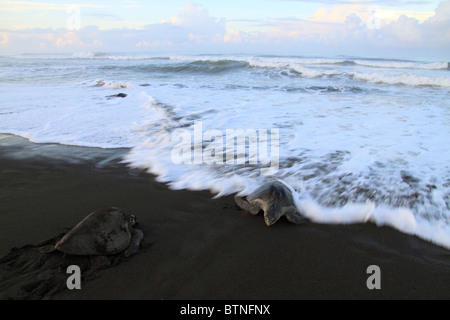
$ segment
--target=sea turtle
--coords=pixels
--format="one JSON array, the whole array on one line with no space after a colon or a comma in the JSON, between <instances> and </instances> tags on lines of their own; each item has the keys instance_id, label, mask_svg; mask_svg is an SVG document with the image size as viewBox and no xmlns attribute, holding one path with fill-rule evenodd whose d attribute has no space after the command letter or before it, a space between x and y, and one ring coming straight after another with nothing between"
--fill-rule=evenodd
<instances>
[{"instance_id":1,"label":"sea turtle","mask_svg":"<svg viewBox=\"0 0 450 320\"><path fill-rule=\"evenodd\" d=\"M283 183L279 181L273 181L263 185L250 194L245 199L236 195L235 198L236 204L242 209L249 212L255 216L260 210L264 210L264 217L266 225L270 226L279 220L280 217L284 215L291 223L300 224L305 222L308 220L298 212L294 202L293 196L291 190Z\"/></svg>"},{"instance_id":2,"label":"sea turtle","mask_svg":"<svg viewBox=\"0 0 450 320\"><path fill-rule=\"evenodd\" d=\"M136 217L125 213L119 208L112 207L110 208L100 209L90 214L80 222L67 233L54 245L45 246L40 248L40 252L47 253L57 250L67 254L85 256L104 256L117 254L123 251L125 256L127 257L133 254L138 250L143 237L143 232L133 227L136 222Z\"/></svg>"}]
</instances>

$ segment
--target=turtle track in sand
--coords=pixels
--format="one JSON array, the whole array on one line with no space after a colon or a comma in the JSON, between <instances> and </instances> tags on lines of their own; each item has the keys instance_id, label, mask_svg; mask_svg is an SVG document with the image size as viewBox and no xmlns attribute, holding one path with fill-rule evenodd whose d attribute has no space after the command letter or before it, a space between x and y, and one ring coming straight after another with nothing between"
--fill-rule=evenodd
<instances>
[{"instance_id":1,"label":"turtle track in sand","mask_svg":"<svg viewBox=\"0 0 450 320\"><path fill-rule=\"evenodd\" d=\"M129 259L121 253L115 255L105 256L99 263L99 259L93 259L89 256L84 256L66 255L56 250L51 253L40 253L39 248L45 245L53 244L60 240L66 233L62 233L57 236L34 245L29 244L19 248L13 248L7 255L0 259L0 299L5 300L32 300L51 299L53 295L63 290L67 290L66 282L70 274L67 273L67 267L71 265L76 265L80 267L81 271L81 284L82 286L87 282L101 276L101 271L107 268L113 267ZM141 243L141 248L137 254L150 245L149 243Z\"/></svg>"}]
</instances>

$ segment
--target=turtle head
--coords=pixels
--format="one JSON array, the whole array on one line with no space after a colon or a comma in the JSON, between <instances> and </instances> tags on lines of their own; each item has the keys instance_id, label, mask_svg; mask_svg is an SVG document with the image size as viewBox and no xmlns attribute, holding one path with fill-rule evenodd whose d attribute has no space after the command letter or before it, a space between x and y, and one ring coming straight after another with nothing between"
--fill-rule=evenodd
<instances>
[{"instance_id":1,"label":"turtle head","mask_svg":"<svg viewBox=\"0 0 450 320\"><path fill-rule=\"evenodd\" d=\"M137 219L135 215L130 215L129 218L130 225L133 226L137 223L136 222Z\"/></svg>"},{"instance_id":2,"label":"turtle head","mask_svg":"<svg viewBox=\"0 0 450 320\"><path fill-rule=\"evenodd\" d=\"M282 215L282 207L280 203L278 202L274 202L269 205L264 212L264 219L267 226L271 226L272 225L278 221Z\"/></svg>"},{"instance_id":3,"label":"turtle head","mask_svg":"<svg viewBox=\"0 0 450 320\"><path fill-rule=\"evenodd\" d=\"M267 203L267 205L264 211L264 215L266 226L270 226L277 222L283 214L283 201L285 197L284 189L282 189L274 184L271 188L270 200Z\"/></svg>"}]
</instances>

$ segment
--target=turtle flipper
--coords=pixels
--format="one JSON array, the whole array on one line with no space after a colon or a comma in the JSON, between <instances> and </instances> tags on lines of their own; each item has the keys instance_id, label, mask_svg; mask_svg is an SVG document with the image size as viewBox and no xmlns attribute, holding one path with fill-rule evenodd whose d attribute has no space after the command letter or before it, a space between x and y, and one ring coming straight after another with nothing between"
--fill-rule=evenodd
<instances>
[{"instance_id":1,"label":"turtle flipper","mask_svg":"<svg viewBox=\"0 0 450 320\"><path fill-rule=\"evenodd\" d=\"M128 257L132 255L138 251L140 247L140 244L143 239L144 235L143 231L139 230L140 229L133 228L132 231L132 237L129 245L125 251L124 252L125 257Z\"/></svg>"},{"instance_id":2,"label":"turtle flipper","mask_svg":"<svg viewBox=\"0 0 450 320\"><path fill-rule=\"evenodd\" d=\"M42 253L47 254L55 251L56 249L54 245L47 245L43 246L38 248L40 249L38 249L40 253Z\"/></svg>"},{"instance_id":3,"label":"turtle flipper","mask_svg":"<svg viewBox=\"0 0 450 320\"><path fill-rule=\"evenodd\" d=\"M300 224L304 223L308 221L308 219L299 213L298 213L296 209L292 207L292 208L288 210L285 214L287 219L291 222L296 224Z\"/></svg>"},{"instance_id":4,"label":"turtle flipper","mask_svg":"<svg viewBox=\"0 0 450 320\"><path fill-rule=\"evenodd\" d=\"M241 209L246 211L254 215L258 214L258 212L262 209L257 205L255 205L250 203L242 198L238 196L235 196L235 201L236 203Z\"/></svg>"}]
</instances>

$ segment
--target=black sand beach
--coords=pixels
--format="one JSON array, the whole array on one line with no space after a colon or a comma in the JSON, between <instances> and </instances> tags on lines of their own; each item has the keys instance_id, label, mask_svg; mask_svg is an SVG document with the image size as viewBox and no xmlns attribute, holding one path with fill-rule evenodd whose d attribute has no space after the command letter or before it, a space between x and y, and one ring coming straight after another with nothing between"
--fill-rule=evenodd
<instances>
[{"instance_id":1,"label":"black sand beach","mask_svg":"<svg viewBox=\"0 0 450 320\"><path fill-rule=\"evenodd\" d=\"M13 247L19 248L58 236L65 229L73 226L89 213L100 208L115 206L138 217L139 226L145 233L145 244L139 252L115 265L99 270L89 279L82 278L82 290L63 290L49 294L34 295L31 289L26 296L17 293L27 287L33 275L17 275L4 263L0 265L0 299L7 299L168 299L217 299L236 300L244 299L285 300L308 299L450 299L450 251L387 227L378 227L372 224L363 224L343 226L314 224L294 225L283 219L270 228L265 226L262 215L254 217L238 209L231 196L213 200L209 192L172 191L146 173L131 169L119 161L128 150L107 150L46 144L34 144L18 137L3 134L0 138L0 256L6 256ZM369 290L365 284L369 275L365 272L371 264L381 268L381 290ZM40 264L30 258L28 270L45 270L45 264ZM61 267L59 278L64 280L68 277ZM14 265L14 259L7 263Z\"/></svg>"}]
</instances>

